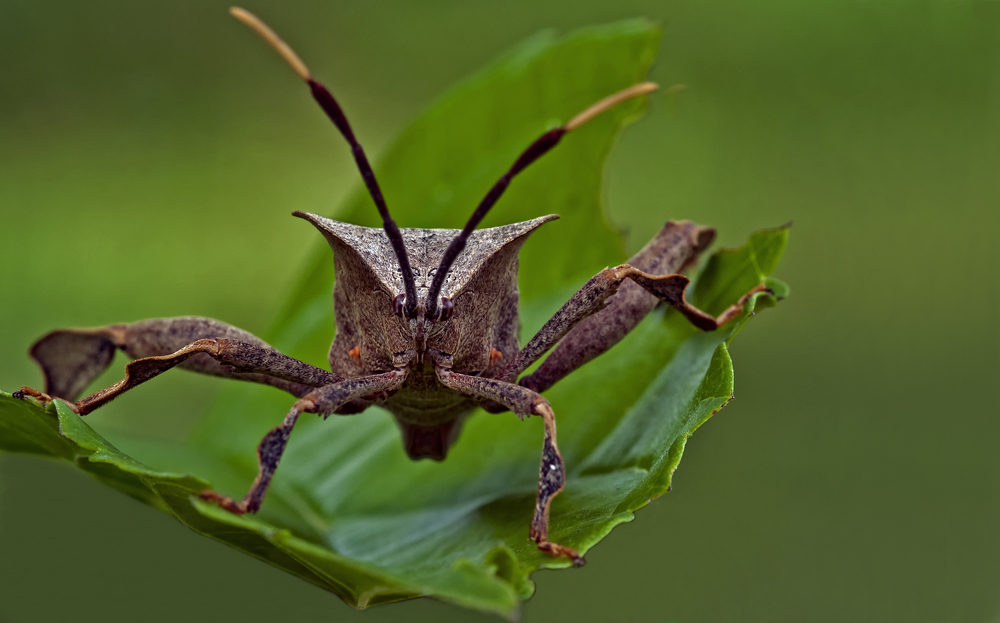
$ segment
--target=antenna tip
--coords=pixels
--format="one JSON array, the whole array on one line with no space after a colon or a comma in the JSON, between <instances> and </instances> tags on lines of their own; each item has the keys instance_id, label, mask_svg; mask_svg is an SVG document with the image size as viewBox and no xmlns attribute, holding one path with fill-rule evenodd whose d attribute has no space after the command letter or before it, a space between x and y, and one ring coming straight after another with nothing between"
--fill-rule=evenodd
<instances>
[{"instance_id":1,"label":"antenna tip","mask_svg":"<svg viewBox=\"0 0 1000 623\"><path fill-rule=\"evenodd\" d=\"M231 15L252 29L277 51L299 77L307 82L311 80L311 73L294 51L269 27L255 15L240 7L233 6L228 10Z\"/></svg>"},{"instance_id":2,"label":"antenna tip","mask_svg":"<svg viewBox=\"0 0 1000 623\"><path fill-rule=\"evenodd\" d=\"M259 21L254 15L241 7L235 6L231 6L229 9L229 14L243 22L248 24L255 21Z\"/></svg>"},{"instance_id":3,"label":"antenna tip","mask_svg":"<svg viewBox=\"0 0 1000 623\"><path fill-rule=\"evenodd\" d=\"M574 117L563 126L564 130L568 132L576 129L595 117L625 101L635 97L651 93L660 88L656 82L642 82L614 94L592 105Z\"/></svg>"}]
</instances>

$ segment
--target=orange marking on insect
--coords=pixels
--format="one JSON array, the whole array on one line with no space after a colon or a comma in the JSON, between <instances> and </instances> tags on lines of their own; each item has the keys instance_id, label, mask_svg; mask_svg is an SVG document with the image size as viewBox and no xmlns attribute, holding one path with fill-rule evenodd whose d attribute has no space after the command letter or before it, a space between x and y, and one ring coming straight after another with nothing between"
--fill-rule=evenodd
<instances>
[{"instance_id":1,"label":"orange marking on insect","mask_svg":"<svg viewBox=\"0 0 1000 623\"><path fill-rule=\"evenodd\" d=\"M360 367L361 364L361 356L360 345L357 345L349 351L349 354Z\"/></svg>"},{"instance_id":2,"label":"orange marking on insect","mask_svg":"<svg viewBox=\"0 0 1000 623\"><path fill-rule=\"evenodd\" d=\"M491 348L489 360L489 366L493 367L500 358L502 357L502 353L495 348Z\"/></svg>"}]
</instances>

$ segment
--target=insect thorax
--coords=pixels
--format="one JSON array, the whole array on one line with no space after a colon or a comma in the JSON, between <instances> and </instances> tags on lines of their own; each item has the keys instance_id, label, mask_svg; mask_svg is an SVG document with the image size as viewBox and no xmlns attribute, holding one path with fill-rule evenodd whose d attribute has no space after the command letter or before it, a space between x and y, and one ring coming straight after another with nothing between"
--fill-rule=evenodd
<instances>
[{"instance_id":1,"label":"insect thorax","mask_svg":"<svg viewBox=\"0 0 1000 623\"><path fill-rule=\"evenodd\" d=\"M424 318L410 319L393 314L393 300L404 292L403 275L384 230L343 223L312 214L295 213L315 225L325 237L334 251L335 274L334 299L337 334L330 352L330 363L334 371L352 376L392 369L396 354L418 348L415 327ZM450 319L427 322L426 347L451 355L453 370L465 373L480 372L490 365L491 350L512 355L517 349L518 318L517 255L528 235L542 224L559 217L552 215L523 222L475 231L445 279L440 295L451 300L454 306ZM426 296L445 250L458 231L446 229L402 229L402 233L417 288L419 310L426 309ZM354 347L360 347L356 357L349 354Z\"/></svg>"}]
</instances>

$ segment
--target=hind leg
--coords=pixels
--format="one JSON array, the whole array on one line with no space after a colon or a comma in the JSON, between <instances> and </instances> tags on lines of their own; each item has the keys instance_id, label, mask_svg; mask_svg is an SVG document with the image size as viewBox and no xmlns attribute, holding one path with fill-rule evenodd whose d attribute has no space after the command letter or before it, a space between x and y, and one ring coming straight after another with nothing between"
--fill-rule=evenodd
<instances>
[{"instance_id":1,"label":"hind leg","mask_svg":"<svg viewBox=\"0 0 1000 623\"><path fill-rule=\"evenodd\" d=\"M42 368L46 381L46 392L24 387L21 393L46 400L57 397L69 402L78 413L86 414L134 387L178 365L202 373L272 385L300 397L314 388L339 381L341 377L279 353L260 339L245 331L213 319L192 317L140 321L131 325L121 324L95 329L68 329L55 331L38 340L29 352ZM126 366L126 379L75 403L78 394L111 363L116 348L137 359Z\"/></svg>"}]
</instances>

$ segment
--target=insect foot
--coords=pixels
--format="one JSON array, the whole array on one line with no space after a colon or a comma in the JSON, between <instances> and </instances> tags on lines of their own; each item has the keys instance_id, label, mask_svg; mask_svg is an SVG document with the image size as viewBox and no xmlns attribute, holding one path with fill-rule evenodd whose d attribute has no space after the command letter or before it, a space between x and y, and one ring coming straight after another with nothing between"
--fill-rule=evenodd
<instances>
[{"instance_id":1,"label":"insect foot","mask_svg":"<svg viewBox=\"0 0 1000 623\"><path fill-rule=\"evenodd\" d=\"M199 495L200 499L214 503L226 510L238 515L242 515L248 512L248 505L246 500L239 502L234 501L231 497L224 496L212 490L206 490Z\"/></svg>"},{"instance_id":2,"label":"insect foot","mask_svg":"<svg viewBox=\"0 0 1000 623\"><path fill-rule=\"evenodd\" d=\"M22 386L21 390L13 393L12 396L19 399L23 399L26 397L31 397L38 401L43 405L46 405L57 398L28 386ZM79 414L79 410L74 403L63 400L75 413Z\"/></svg>"}]
</instances>

